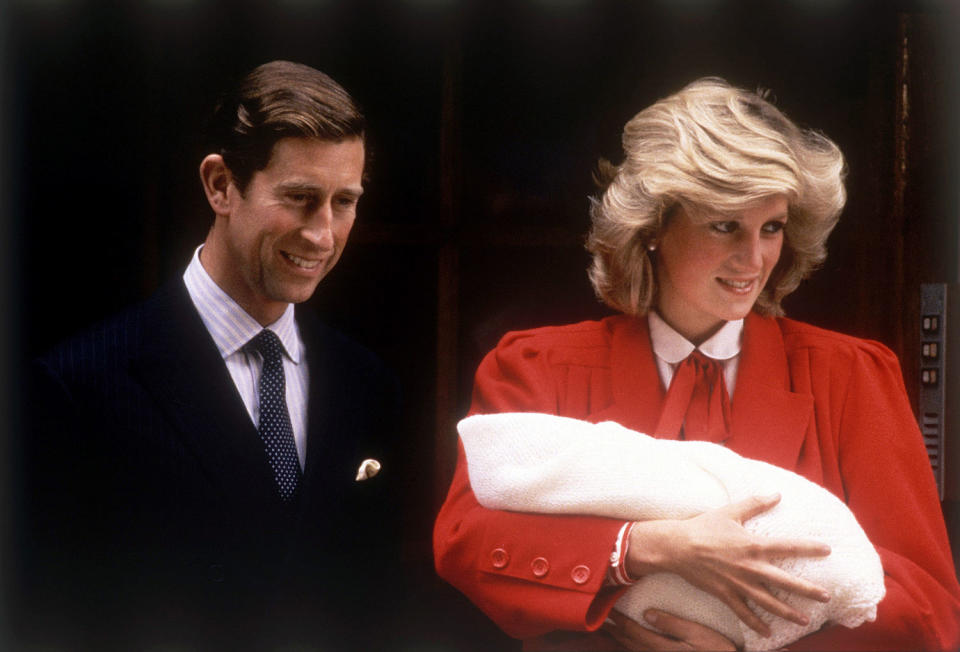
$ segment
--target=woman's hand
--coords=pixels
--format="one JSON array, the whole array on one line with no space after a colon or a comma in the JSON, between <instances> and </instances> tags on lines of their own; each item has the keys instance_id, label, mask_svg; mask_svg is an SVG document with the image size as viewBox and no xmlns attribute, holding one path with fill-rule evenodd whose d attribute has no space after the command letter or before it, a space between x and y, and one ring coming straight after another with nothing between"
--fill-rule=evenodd
<instances>
[{"instance_id":1,"label":"woman's hand","mask_svg":"<svg viewBox=\"0 0 960 652\"><path fill-rule=\"evenodd\" d=\"M651 609L644 614L644 618L659 629L661 633L648 629L616 610L610 612L608 621L603 625L603 629L629 650L638 652L655 651L686 650L733 651L737 649L735 645L721 634L703 625L656 610Z\"/></svg>"},{"instance_id":2,"label":"woman's hand","mask_svg":"<svg viewBox=\"0 0 960 652\"><path fill-rule=\"evenodd\" d=\"M778 588L821 602L829 601L829 595L818 586L789 574L771 563L772 559L788 557L820 557L830 554L829 546L813 541L772 539L754 535L743 528L743 523L775 506L780 501L780 495L765 498L755 497L710 511L686 520L662 520L639 522L632 529L626 565L628 573L635 578L661 570L676 573L693 585L715 596L722 601L748 626L763 636L769 636L771 630L747 605L748 599L771 613L803 626L810 622L806 616L774 596L770 590Z\"/></svg>"}]
</instances>

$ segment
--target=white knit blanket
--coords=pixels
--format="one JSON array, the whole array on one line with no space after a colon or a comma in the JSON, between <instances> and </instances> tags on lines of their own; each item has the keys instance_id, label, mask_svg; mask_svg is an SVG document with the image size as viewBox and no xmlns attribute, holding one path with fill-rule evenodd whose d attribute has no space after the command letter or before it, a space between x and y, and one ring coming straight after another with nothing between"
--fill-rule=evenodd
<instances>
[{"instance_id":1,"label":"white knit blanket","mask_svg":"<svg viewBox=\"0 0 960 652\"><path fill-rule=\"evenodd\" d=\"M615 607L643 624L644 611L653 607L709 626L746 650L772 650L790 643L830 622L852 628L876 618L876 607L886 591L880 558L847 506L827 490L794 473L761 461L747 459L717 444L707 442L659 440L608 421L598 424L536 412L469 416L457 425L466 454L471 486L480 504L488 508L526 512L606 516L625 520L682 519L753 496L780 493L783 499L776 507L747 521L743 527L758 535L779 538L799 538L827 543L833 552L824 558L787 558L777 562L778 567L828 590L832 600L825 604L776 589L774 595L810 617L806 628L775 616L750 603L774 633L766 639L747 627L726 605L672 573L657 573L642 578L624 594Z\"/></svg>"}]
</instances>

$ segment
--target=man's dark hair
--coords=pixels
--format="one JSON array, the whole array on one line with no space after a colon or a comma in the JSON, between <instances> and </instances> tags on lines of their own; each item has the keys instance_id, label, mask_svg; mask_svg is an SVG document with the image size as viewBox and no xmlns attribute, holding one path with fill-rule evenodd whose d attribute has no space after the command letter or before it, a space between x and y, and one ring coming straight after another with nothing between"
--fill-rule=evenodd
<instances>
[{"instance_id":1,"label":"man's dark hair","mask_svg":"<svg viewBox=\"0 0 960 652\"><path fill-rule=\"evenodd\" d=\"M366 124L360 109L346 90L326 74L302 64L285 61L274 61L259 66L245 76L234 90L223 96L217 104L207 128L208 147L221 155L232 174L237 188L243 193L254 173L268 166L275 142L287 137L314 138L338 142L353 137L364 139Z\"/></svg>"}]
</instances>

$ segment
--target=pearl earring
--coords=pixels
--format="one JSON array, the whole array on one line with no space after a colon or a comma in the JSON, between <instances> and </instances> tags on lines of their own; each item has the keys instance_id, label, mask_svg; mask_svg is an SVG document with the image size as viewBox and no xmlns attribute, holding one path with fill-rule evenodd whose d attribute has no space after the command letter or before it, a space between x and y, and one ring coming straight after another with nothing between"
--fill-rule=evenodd
<instances>
[{"instance_id":1,"label":"pearl earring","mask_svg":"<svg viewBox=\"0 0 960 652\"><path fill-rule=\"evenodd\" d=\"M647 245L647 249L650 251L655 251L658 245L654 242L652 242Z\"/></svg>"}]
</instances>

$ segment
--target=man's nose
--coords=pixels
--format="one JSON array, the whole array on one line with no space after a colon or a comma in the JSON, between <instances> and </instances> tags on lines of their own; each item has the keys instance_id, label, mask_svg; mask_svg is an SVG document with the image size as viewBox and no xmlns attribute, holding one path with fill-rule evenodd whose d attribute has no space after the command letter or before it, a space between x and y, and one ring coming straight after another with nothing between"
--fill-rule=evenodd
<instances>
[{"instance_id":1,"label":"man's nose","mask_svg":"<svg viewBox=\"0 0 960 652\"><path fill-rule=\"evenodd\" d=\"M312 213L308 221L301 230L301 235L317 248L330 248L333 244L332 224L333 220L332 208L329 202L324 202L318 206L316 210Z\"/></svg>"}]
</instances>

